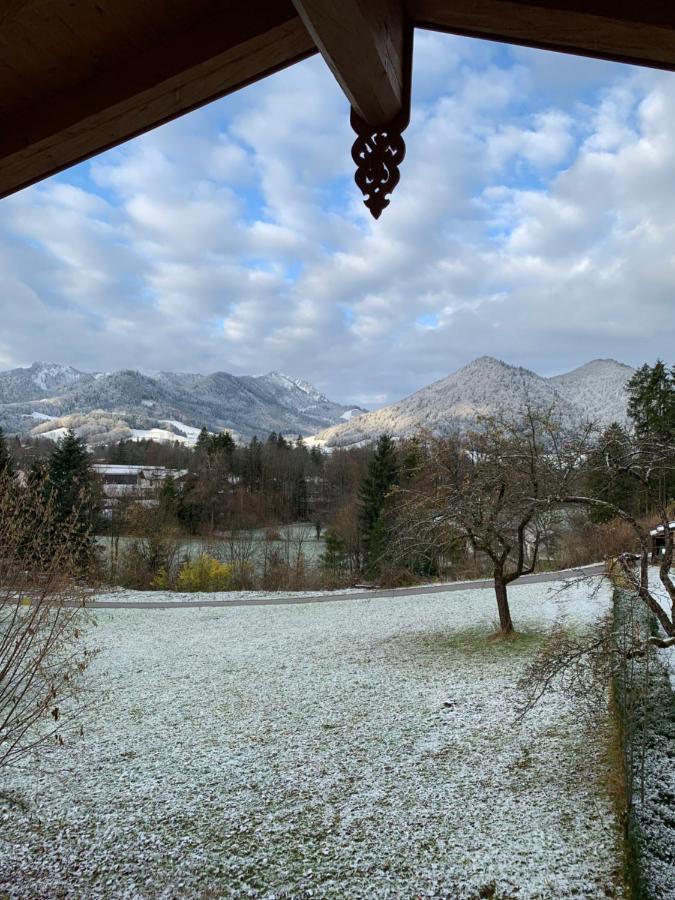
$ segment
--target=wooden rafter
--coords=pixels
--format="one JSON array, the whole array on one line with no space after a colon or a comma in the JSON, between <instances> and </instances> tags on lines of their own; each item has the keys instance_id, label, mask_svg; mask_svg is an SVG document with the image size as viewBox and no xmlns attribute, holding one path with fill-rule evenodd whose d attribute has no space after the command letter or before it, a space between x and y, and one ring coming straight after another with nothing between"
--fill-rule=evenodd
<instances>
[{"instance_id":1,"label":"wooden rafter","mask_svg":"<svg viewBox=\"0 0 675 900\"><path fill-rule=\"evenodd\" d=\"M376 219L389 204L389 196L399 182L399 166L405 156L405 145L402 134L409 121L410 110L412 38L412 26L407 18L402 0L342 0L338 5L331 0L293 0L299 14L351 105L351 122L357 136L352 149L352 156L356 166L355 181L365 197L364 203Z\"/></svg>"},{"instance_id":2,"label":"wooden rafter","mask_svg":"<svg viewBox=\"0 0 675 900\"><path fill-rule=\"evenodd\" d=\"M398 0L341 0L340 4L329 0L293 0L295 7L354 110L363 120L374 126L387 125L409 101L409 66L406 58L408 39L403 4Z\"/></svg>"}]
</instances>

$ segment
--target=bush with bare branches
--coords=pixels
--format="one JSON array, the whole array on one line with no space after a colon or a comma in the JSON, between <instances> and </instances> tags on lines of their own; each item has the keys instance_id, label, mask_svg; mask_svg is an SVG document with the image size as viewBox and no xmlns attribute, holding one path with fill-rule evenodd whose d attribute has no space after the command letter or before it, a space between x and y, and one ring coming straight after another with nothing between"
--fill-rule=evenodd
<instances>
[{"instance_id":1,"label":"bush with bare branches","mask_svg":"<svg viewBox=\"0 0 675 900\"><path fill-rule=\"evenodd\" d=\"M73 723L74 713L63 714L77 688L78 678L88 665L92 655L83 642L83 632L88 619L85 607L85 589L81 579L82 541L89 542L90 536L83 532L77 519L77 509L66 522L55 508L53 499L38 481L21 487L10 471L0 475L0 767L14 760L35 745L51 736L62 742L60 731L65 723Z\"/></svg>"},{"instance_id":2,"label":"bush with bare branches","mask_svg":"<svg viewBox=\"0 0 675 900\"><path fill-rule=\"evenodd\" d=\"M623 476L633 481L639 488L653 519L664 530L664 546L658 562L659 579L666 599L665 603L649 583L649 572L651 549L650 525L616 503L603 499L584 489L585 485L580 479L578 467L558 466L556 482L547 497L539 498L537 502L543 508L549 509L554 506L590 510L601 510L624 524L626 545L616 559L616 564L628 588L641 600L658 623L661 633L650 637L648 643L663 648L675 645L675 583L672 572L675 551L673 533L669 526L670 516L669 502L663 490L663 482L669 482L675 474L675 437L666 439L633 435L629 443L623 449L619 463L606 458L600 461L599 465L615 465ZM581 459L589 458L594 446L594 433L589 431L570 443L572 455Z\"/></svg>"}]
</instances>

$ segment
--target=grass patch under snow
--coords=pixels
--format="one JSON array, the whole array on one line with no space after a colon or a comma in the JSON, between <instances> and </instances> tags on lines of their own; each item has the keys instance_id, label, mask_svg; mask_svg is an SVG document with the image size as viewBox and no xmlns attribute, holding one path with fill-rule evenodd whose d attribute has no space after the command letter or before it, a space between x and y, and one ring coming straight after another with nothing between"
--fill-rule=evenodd
<instances>
[{"instance_id":1,"label":"grass patch under snow","mask_svg":"<svg viewBox=\"0 0 675 900\"><path fill-rule=\"evenodd\" d=\"M552 696L525 722L514 723L515 681L547 628L561 614L571 626L591 620L610 602L606 590L591 600L585 587L556 595L556 584L513 587L513 618L523 633L514 641L490 642L495 596L488 590L311 605L210 609L97 611L97 636L103 649L88 674L93 687L107 692L78 744L44 751L5 776L6 788L23 797L29 808L0 806L0 897L160 897L373 898L378 897L541 898L619 896L620 841L608 792L603 716L589 734L566 699Z\"/></svg>"}]
</instances>

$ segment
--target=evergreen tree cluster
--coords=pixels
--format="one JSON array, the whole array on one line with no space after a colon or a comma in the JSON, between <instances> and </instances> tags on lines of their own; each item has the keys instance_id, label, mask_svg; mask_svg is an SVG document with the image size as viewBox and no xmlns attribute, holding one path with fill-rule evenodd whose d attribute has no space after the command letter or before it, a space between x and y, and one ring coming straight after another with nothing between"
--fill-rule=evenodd
<instances>
[{"instance_id":1,"label":"evergreen tree cluster","mask_svg":"<svg viewBox=\"0 0 675 900\"><path fill-rule=\"evenodd\" d=\"M634 373L627 385L628 397L628 411L636 436L640 439L649 439L672 444L675 440L675 365L668 368L662 361L658 360L653 366L645 364Z\"/></svg>"},{"instance_id":2,"label":"evergreen tree cluster","mask_svg":"<svg viewBox=\"0 0 675 900\"><path fill-rule=\"evenodd\" d=\"M367 572L371 575L377 574L381 568L388 542L388 523L386 515L387 505L391 490L398 484L400 468L397 451L392 436L383 433L379 438L366 475L359 490L360 510L360 521L364 552L364 564Z\"/></svg>"},{"instance_id":3,"label":"evergreen tree cluster","mask_svg":"<svg viewBox=\"0 0 675 900\"><path fill-rule=\"evenodd\" d=\"M587 488L590 495L634 516L649 515L655 502L664 505L675 498L675 461L672 457L675 446L675 366L668 367L658 359L653 366L646 364L639 368L627 383L629 430L615 422L603 432L586 463ZM592 507L590 514L591 520L597 523L609 521L615 514L610 508ZM644 477L636 476L650 469L654 471L647 484Z\"/></svg>"},{"instance_id":4,"label":"evergreen tree cluster","mask_svg":"<svg viewBox=\"0 0 675 900\"><path fill-rule=\"evenodd\" d=\"M101 507L101 494L99 481L92 467L92 459L83 442L70 430L58 443L46 459L35 461L19 480L5 437L0 433L0 483L2 490L13 493L13 507L18 515L29 519L32 515L35 520L35 531L40 533L44 546L37 548L31 542L31 555L37 554L43 559L57 552L61 544L68 544L70 549L69 558L79 564L81 574L90 573L95 563L95 531ZM49 528L45 527L44 518L48 518Z\"/></svg>"}]
</instances>

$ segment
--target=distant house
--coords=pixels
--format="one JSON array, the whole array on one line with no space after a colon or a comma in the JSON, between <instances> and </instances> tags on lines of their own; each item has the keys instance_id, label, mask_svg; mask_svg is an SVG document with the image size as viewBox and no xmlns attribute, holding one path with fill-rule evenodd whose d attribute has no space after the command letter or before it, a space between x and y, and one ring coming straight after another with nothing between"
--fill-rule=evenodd
<instances>
[{"instance_id":1,"label":"distant house","mask_svg":"<svg viewBox=\"0 0 675 900\"><path fill-rule=\"evenodd\" d=\"M169 478L179 481L188 475L188 469L173 469L161 466L124 465L94 464L92 467L101 480L105 499L104 508L110 510L114 504L124 497L141 502L145 505L150 506L157 504L156 494L159 487Z\"/></svg>"},{"instance_id":2,"label":"distant house","mask_svg":"<svg viewBox=\"0 0 675 900\"><path fill-rule=\"evenodd\" d=\"M651 558L652 562L658 562L665 552L666 533L664 525L661 525L650 531L651 545ZM675 536L675 521L667 523L669 532Z\"/></svg>"}]
</instances>

